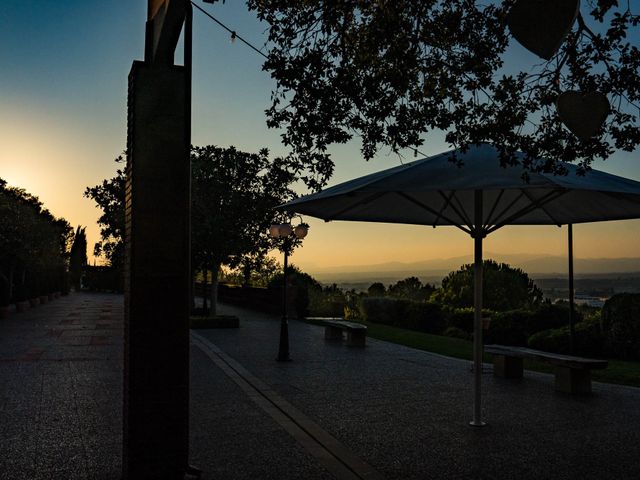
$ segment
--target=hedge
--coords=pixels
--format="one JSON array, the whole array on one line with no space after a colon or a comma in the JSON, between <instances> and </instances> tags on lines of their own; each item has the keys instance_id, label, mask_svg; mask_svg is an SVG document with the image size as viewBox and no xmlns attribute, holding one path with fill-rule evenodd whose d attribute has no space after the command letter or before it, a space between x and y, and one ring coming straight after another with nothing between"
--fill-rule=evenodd
<instances>
[{"instance_id":1,"label":"hedge","mask_svg":"<svg viewBox=\"0 0 640 480\"><path fill-rule=\"evenodd\" d=\"M535 333L546 330L561 328L568 325L570 313L568 305L545 304L541 304L538 308L532 311L527 323L527 332L529 336ZM583 320L583 314L579 311L574 309L574 323L577 324Z\"/></svg>"},{"instance_id":2,"label":"hedge","mask_svg":"<svg viewBox=\"0 0 640 480\"><path fill-rule=\"evenodd\" d=\"M600 357L604 355L604 338L600 324L597 320L585 320L575 324L574 349L573 354L594 357ZM532 348L550 352L565 354L570 354L570 330L569 325L561 328L545 330L534 334L528 340L528 346Z\"/></svg>"},{"instance_id":3,"label":"hedge","mask_svg":"<svg viewBox=\"0 0 640 480\"><path fill-rule=\"evenodd\" d=\"M443 310L445 312L447 324L448 327L454 327L462 330L470 334L474 331L474 308L458 308L444 307ZM486 309L482 309L482 318L493 318L496 312Z\"/></svg>"},{"instance_id":4,"label":"hedge","mask_svg":"<svg viewBox=\"0 0 640 480\"><path fill-rule=\"evenodd\" d=\"M602 327L604 334L605 347L608 353L624 359L640 359L640 294L622 293L613 296L606 301L602 309Z\"/></svg>"},{"instance_id":5,"label":"hedge","mask_svg":"<svg viewBox=\"0 0 640 480\"><path fill-rule=\"evenodd\" d=\"M397 327L430 333L441 333L446 326L446 322L441 307L434 303L420 302L403 299L384 297L366 297L362 299L362 312L364 320L374 323L397 326Z\"/></svg>"}]
</instances>

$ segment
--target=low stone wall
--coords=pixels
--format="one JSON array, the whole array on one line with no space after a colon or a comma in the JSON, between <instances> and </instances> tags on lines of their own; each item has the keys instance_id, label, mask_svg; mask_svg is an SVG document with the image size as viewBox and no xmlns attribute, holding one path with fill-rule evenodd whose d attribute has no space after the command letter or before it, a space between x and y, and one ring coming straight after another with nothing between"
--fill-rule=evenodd
<instances>
[{"instance_id":1,"label":"low stone wall","mask_svg":"<svg viewBox=\"0 0 640 480\"><path fill-rule=\"evenodd\" d=\"M218 299L221 303L225 303L255 310L267 313L278 314L282 314L282 288L268 288L246 287L223 284L219 284L218 289ZM290 285L287 292L288 315L292 317L296 316L295 302L296 296L296 287ZM196 296L203 296L204 291L203 284L199 283L196 286Z\"/></svg>"}]
</instances>

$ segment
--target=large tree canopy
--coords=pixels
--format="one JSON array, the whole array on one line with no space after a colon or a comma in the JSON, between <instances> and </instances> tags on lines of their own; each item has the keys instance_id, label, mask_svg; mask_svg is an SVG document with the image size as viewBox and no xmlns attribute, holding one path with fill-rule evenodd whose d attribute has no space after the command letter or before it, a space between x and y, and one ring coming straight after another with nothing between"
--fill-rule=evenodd
<instances>
[{"instance_id":1,"label":"large tree canopy","mask_svg":"<svg viewBox=\"0 0 640 480\"><path fill-rule=\"evenodd\" d=\"M499 264L492 260L484 260L483 265L483 282L485 286L483 293L483 304L484 308L500 311L511 310L521 308L529 308L540 303L543 297L542 292L523 270L512 267L504 263ZM458 307L472 307L474 303L474 267L471 263L462 266L458 271L452 272L442 280L441 288L435 292L434 299L441 303Z\"/></svg>"},{"instance_id":2,"label":"large tree canopy","mask_svg":"<svg viewBox=\"0 0 640 480\"><path fill-rule=\"evenodd\" d=\"M243 263L246 268L253 268L265 257L268 250L278 245L268 234L269 226L277 221L279 214L273 208L295 196L291 188L296 178L296 166L287 158L269 159L268 151L264 149L257 153L242 152L233 147L223 148L214 146L192 147L191 159L192 173L192 236L191 240L193 265L194 269L210 270L212 274L211 301L212 310L215 315L218 275L221 265L238 266Z\"/></svg>"},{"instance_id":3,"label":"large tree canopy","mask_svg":"<svg viewBox=\"0 0 640 480\"><path fill-rule=\"evenodd\" d=\"M298 166L288 157L270 159L266 148L257 153L242 152L233 147L225 148L213 146L191 146L192 181L191 234L192 270L212 270L216 275L221 265L245 266L247 276L261 264L269 249L282 247L283 240L270 238L267 233L270 223L279 223L281 214L275 211L274 207L294 197L292 185L297 179ZM84 195L94 200L102 213L98 220L101 230L101 241L96 244L96 256L103 252L112 266L121 267L124 261L125 199L126 172L118 168L116 176L86 190ZM118 157L115 162L122 162L122 157Z\"/></svg>"},{"instance_id":4,"label":"large tree canopy","mask_svg":"<svg viewBox=\"0 0 640 480\"><path fill-rule=\"evenodd\" d=\"M637 2L609 0L583 0L577 18L567 25L568 33L548 62L532 56L530 65L513 65L513 56L506 55L510 43L515 42L507 25L513 5L537 9L536 15L523 21L538 22L558 2L575 6L575 0L520 0L485 1L465 0L356 0L291 2L286 0L247 0L247 5L269 26L268 58L263 67L277 82L267 114L269 126L283 128L283 141L297 154L308 173L304 179L311 188L318 188L331 176L333 165L326 150L333 143L345 143L355 136L361 138L363 158L371 159L382 146L400 154L422 146L429 132L442 131L450 146L464 148L473 143L489 142L501 149L501 163L516 163L512 153L518 150L528 153L523 168L562 171L554 160L577 161L586 169L595 159L606 159L616 149L632 151L640 141L637 115L640 102L638 17ZM579 139L562 122L555 105L562 92L604 95L612 107L603 126L588 138ZM541 155L553 160L540 166L531 161ZM547 25L533 25L546 33Z\"/></svg>"},{"instance_id":5,"label":"large tree canopy","mask_svg":"<svg viewBox=\"0 0 640 480\"><path fill-rule=\"evenodd\" d=\"M85 189L84 196L93 199L102 212L98 220L100 231L101 240L94 245L94 255L99 256L103 253L110 265L121 269L124 264L124 245L123 238L125 227L125 207L126 177L123 169L117 169L116 174L113 178L104 180L101 184ZM123 156L119 156L114 160L118 163L124 162Z\"/></svg>"},{"instance_id":6,"label":"large tree canopy","mask_svg":"<svg viewBox=\"0 0 640 480\"><path fill-rule=\"evenodd\" d=\"M264 149L257 153L242 152L233 147L227 148L206 146L192 148L191 160L192 172L192 248L195 264L199 267L207 267L224 264L236 266L245 255L265 255L268 250L276 246L274 239L268 236L269 226L277 220L278 213L274 211L274 207L294 197L291 187L296 178L295 167L289 159L281 158L269 159L268 151Z\"/></svg>"},{"instance_id":7,"label":"large tree canopy","mask_svg":"<svg viewBox=\"0 0 640 480\"><path fill-rule=\"evenodd\" d=\"M21 188L8 186L5 180L0 179L0 304L5 304L11 299L18 301L26 300L30 296L36 296L65 289L64 280L70 244L73 238L73 230L65 219L55 217L46 209L38 198Z\"/></svg>"}]
</instances>

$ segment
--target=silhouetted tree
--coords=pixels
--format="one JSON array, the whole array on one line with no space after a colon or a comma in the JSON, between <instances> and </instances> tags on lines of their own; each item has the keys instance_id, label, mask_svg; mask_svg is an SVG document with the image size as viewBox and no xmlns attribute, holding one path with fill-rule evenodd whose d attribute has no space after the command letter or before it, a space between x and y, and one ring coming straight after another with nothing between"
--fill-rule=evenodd
<instances>
[{"instance_id":1,"label":"silhouetted tree","mask_svg":"<svg viewBox=\"0 0 640 480\"><path fill-rule=\"evenodd\" d=\"M269 225L278 219L279 214L272 209L295 195L290 186L296 179L296 164L289 158L277 158L270 160L266 148L255 154L238 151L234 147L226 148L207 146L191 148L192 174L192 233L191 238L192 274L194 278L197 271L212 272L211 293L213 301L217 292L218 273L222 264L234 267L253 256L255 262L265 257L267 252L281 243L270 238L267 233ZM101 241L95 245L95 255L104 254L111 265L121 271L124 264L125 198L126 176L124 170L118 169L115 177L85 190L85 196L94 200L103 213L98 220L101 230ZM123 157L117 157L116 162L123 162ZM245 262L247 269L254 268Z\"/></svg>"},{"instance_id":2,"label":"silhouetted tree","mask_svg":"<svg viewBox=\"0 0 640 480\"><path fill-rule=\"evenodd\" d=\"M207 147L192 147L192 250L193 268L212 272L210 301L214 315L217 294L218 274L222 265L237 266L248 254L260 258L277 243L268 235L268 227L276 221L279 215L273 208L294 196L291 186L296 179L295 168L290 159L282 158L269 159L267 150L263 149L258 153L246 153L233 148Z\"/></svg>"},{"instance_id":3,"label":"silhouetted tree","mask_svg":"<svg viewBox=\"0 0 640 480\"><path fill-rule=\"evenodd\" d=\"M386 291L386 289L383 283L379 282L374 282L373 284L368 287L367 292L369 296L376 297L381 297L385 295Z\"/></svg>"},{"instance_id":4,"label":"silhouetted tree","mask_svg":"<svg viewBox=\"0 0 640 480\"><path fill-rule=\"evenodd\" d=\"M409 277L399 281L394 284L389 286L387 294L394 297L417 301L427 301L431 295L435 290L435 286L428 284L424 284L416 277Z\"/></svg>"},{"instance_id":5,"label":"silhouetted tree","mask_svg":"<svg viewBox=\"0 0 640 480\"><path fill-rule=\"evenodd\" d=\"M492 260L485 260L483 264L483 307L491 310L502 311L531 307L540 303L543 297L542 292L523 270L512 267L504 263L499 264ZM442 280L442 286L434 293L434 299L443 304L458 307L472 307L474 303L474 268L472 264L462 265L458 271L452 272Z\"/></svg>"},{"instance_id":6,"label":"silhouetted tree","mask_svg":"<svg viewBox=\"0 0 640 480\"><path fill-rule=\"evenodd\" d=\"M606 159L616 148L632 152L640 141L637 113L640 105L640 63L638 2L607 0L584 0L577 18L566 25L568 31L551 31L540 17L553 14L542 10L546 3L511 0L484 2L469 0L362 0L293 2L281 0L247 0L247 4L268 27L268 58L263 67L277 83L266 118L269 127L285 129L282 137L307 169L306 184L318 189L330 176L334 168L326 149L331 145L344 143L355 137L361 138L363 158L371 159L382 146L400 154L422 145L428 132L442 132L450 146L465 148L471 144L489 141L501 150L502 163L515 163L512 153L520 149L528 154L525 168L563 171L554 160L577 161L586 168L594 159ZM563 125L555 105L560 93L570 92L603 94L612 106L605 125L591 138L580 140ZM533 30L543 31L560 46L558 50L539 55L550 59L544 62L533 59L526 65L514 65L507 53L513 32L506 26L515 6L534 9L530 15L520 13L518 22L533 24ZM535 157L546 156L551 161L543 165L530 164ZM583 117L594 114L587 104Z\"/></svg>"},{"instance_id":7,"label":"silhouetted tree","mask_svg":"<svg viewBox=\"0 0 640 480\"><path fill-rule=\"evenodd\" d=\"M103 255L114 269L119 272L123 272L124 260L125 203L126 176L123 169L117 169L116 174L113 178L104 180L101 184L91 187L87 187L84 193L85 197L90 198L96 202L97 206L102 212L98 220L101 239L94 245L94 255L99 256ZM114 160L118 163L124 162L124 158L120 156Z\"/></svg>"},{"instance_id":8,"label":"silhouetted tree","mask_svg":"<svg viewBox=\"0 0 640 480\"><path fill-rule=\"evenodd\" d=\"M83 270L87 263L87 250L86 227L82 227L78 226L75 233L69 256L69 272L71 284L76 290L79 290L81 286L81 279Z\"/></svg>"},{"instance_id":9,"label":"silhouetted tree","mask_svg":"<svg viewBox=\"0 0 640 480\"><path fill-rule=\"evenodd\" d=\"M70 243L73 231L66 220L54 217L42 204L38 198L22 189L8 186L5 180L0 179L0 242L0 276L8 297L23 301L28 296L35 296L62 290L64 286Z\"/></svg>"}]
</instances>

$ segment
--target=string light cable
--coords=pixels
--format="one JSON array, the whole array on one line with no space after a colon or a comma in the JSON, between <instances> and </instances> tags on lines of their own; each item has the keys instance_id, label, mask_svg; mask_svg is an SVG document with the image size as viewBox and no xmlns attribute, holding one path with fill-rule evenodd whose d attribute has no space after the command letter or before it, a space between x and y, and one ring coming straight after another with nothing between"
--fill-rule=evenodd
<instances>
[{"instance_id":1,"label":"string light cable","mask_svg":"<svg viewBox=\"0 0 640 480\"><path fill-rule=\"evenodd\" d=\"M197 9L224 29L231 34L231 41L238 39L257 53L265 58L268 58L266 54L252 44L241 36L234 30L233 30L202 8L192 1L191 0L191 4ZM429 156L414 147L408 147L413 153L414 159L419 154L425 157ZM202 0L206 3L214 3L206 0ZM402 164L402 155L398 153Z\"/></svg>"},{"instance_id":2,"label":"string light cable","mask_svg":"<svg viewBox=\"0 0 640 480\"><path fill-rule=\"evenodd\" d=\"M234 30L233 30L224 24L208 12L202 8L192 1L191 2L192 6L193 6L231 34L231 39L233 42L236 38L265 58L268 58L266 54L252 44L241 36Z\"/></svg>"}]
</instances>

